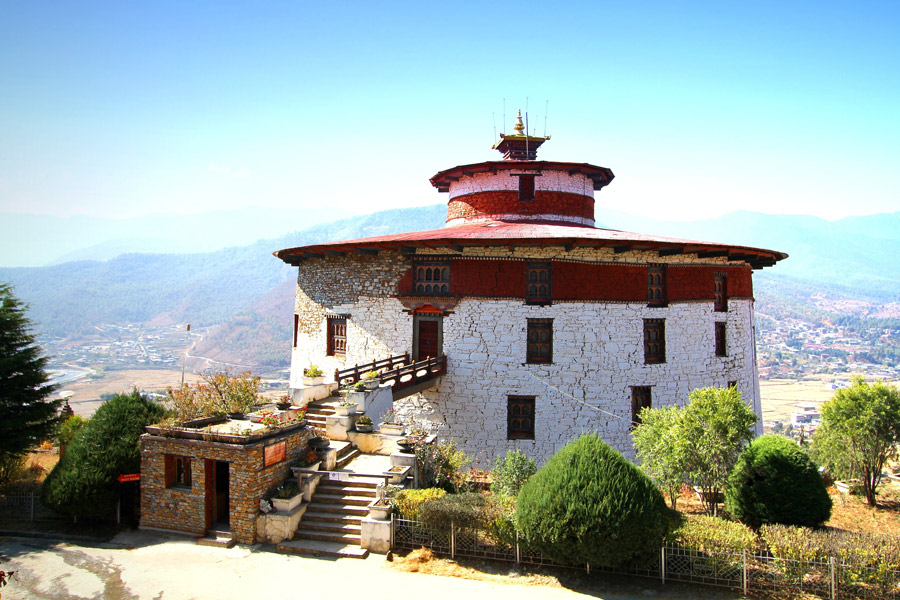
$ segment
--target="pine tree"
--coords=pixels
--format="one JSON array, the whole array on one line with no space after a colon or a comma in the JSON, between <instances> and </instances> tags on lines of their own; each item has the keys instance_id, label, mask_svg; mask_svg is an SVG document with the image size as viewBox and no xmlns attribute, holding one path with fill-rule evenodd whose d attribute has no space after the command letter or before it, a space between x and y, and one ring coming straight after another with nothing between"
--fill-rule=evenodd
<instances>
[{"instance_id":1,"label":"pine tree","mask_svg":"<svg viewBox=\"0 0 900 600\"><path fill-rule=\"evenodd\" d=\"M58 412L61 399L51 400L50 395L55 391L55 386L48 384L49 377L45 371L47 359L41 355L41 350L31 332L31 323L25 315L25 306L13 295L9 285L0 283L0 458L22 454L53 434L60 420Z\"/></svg>"}]
</instances>

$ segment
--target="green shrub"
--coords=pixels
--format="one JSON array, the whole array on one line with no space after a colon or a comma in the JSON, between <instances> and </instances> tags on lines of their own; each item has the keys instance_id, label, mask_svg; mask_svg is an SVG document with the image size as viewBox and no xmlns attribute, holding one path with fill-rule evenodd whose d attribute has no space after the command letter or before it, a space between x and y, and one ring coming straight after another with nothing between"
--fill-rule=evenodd
<instances>
[{"instance_id":1,"label":"green shrub","mask_svg":"<svg viewBox=\"0 0 900 600\"><path fill-rule=\"evenodd\" d=\"M517 496L525 482L537 472L536 462L518 450L510 450L503 456L496 459L492 475L491 491L498 494L503 494L511 496Z\"/></svg>"},{"instance_id":2,"label":"green shrub","mask_svg":"<svg viewBox=\"0 0 900 600\"><path fill-rule=\"evenodd\" d=\"M426 501L419 508L420 520L430 527L441 529L449 529L452 523L455 527L487 528L494 519L499 511L497 504L491 497L481 493L470 492L458 494L446 495Z\"/></svg>"},{"instance_id":3,"label":"green shrub","mask_svg":"<svg viewBox=\"0 0 900 600\"><path fill-rule=\"evenodd\" d=\"M138 472L140 468L139 438L147 425L158 421L164 412L159 404L145 399L135 390L128 394L120 394L100 406L92 418L75 435L68 449L46 479L41 490L43 503L59 512L75 516L98 517L109 516L115 508L119 493L117 475Z\"/></svg>"},{"instance_id":4,"label":"green shrub","mask_svg":"<svg viewBox=\"0 0 900 600\"><path fill-rule=\"evenodd\" d=\"M648 477L594 434L587 434L571 442L555 454L523 487L518 497L517 508L518 527L525 541L552 559L565 564L590 564L616 566L657 553L667 530L667 509L661 493Z\"/></svg>"},{"instance_id":5,"label":"green shrub","mask_svg":"<svg viewBox=\"0 0 900 600\"><path fill-rule=\"evenodd\" d=\"M423 489L410 489L401 491L394 496L391 500L392 507L400 514L401 518L413 520L417 520L420 518L419 509L426 501L444 496L447 491L437 488L427 488Z\"/></svg>"},{"instance_id":6,"label":"green shrub","mask_svg":"<svg viewBox=\"0 0 900 600\"><path fill-rule=\"evenodd\" d=\"M12 453L6 454L0 452L0 489L3 489L19 479L25 471L24 466L26 459L25 454Z\"/></svg>"},{"instance_id":7,"label":"green shrub","mask_svg":"<svg viewBox=\"0 0 900 600\"><path fill-rule=\"evenodd\" d=\"M755 440L743 450L729 478L725 493L725 508L735 518L755 529L764 524L782 524L815 527L827 521L831 514L832 502L816 466L804 451L792 441L780 435L766 435Z\"/></svg>"},{"instance_id":8,"label":"green shrub","mask_svg":"<svg viewBox=\"0 0 900 600\"><path fill-rule=\"evenodd\" d=\"M58 441L60 446L68 446L79 430L80 431L87 423L89 421L78 415L73 415L66 419L60 427L58 434Z\"/></svg>"},{"instance_id":9,"label":"green shrub","mask_svg":"<svg viewBox=\"0 0 900 600\"><path fill-rule=\"evenodd\" d=\"M705 515L688 515L683 520L668 536L668 541L686 548L708 552L726 551L737 552L754 549L757 545L757 535L749 528L743 524Z\"/></svg>"}]
</instances>

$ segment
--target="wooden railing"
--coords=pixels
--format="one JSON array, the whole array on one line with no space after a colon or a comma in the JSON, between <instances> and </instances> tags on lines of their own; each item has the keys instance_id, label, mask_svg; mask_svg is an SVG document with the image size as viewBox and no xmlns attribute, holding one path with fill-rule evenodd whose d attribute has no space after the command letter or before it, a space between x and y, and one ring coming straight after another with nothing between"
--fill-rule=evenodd
<instances>
[{"instance_id":1,"label":"wooden railing","mask_svg":"<svg viewBox=\"0 0 900 600\"><path fill-rule=\"evenodd\" d=\"M344 370L335 370L335 382L342 386L349 384L354 384L361 380L363 374L369 371L385 369L390 372L401 366L410 365L411 361L409 353L395 356L352 367Z\"/></svg>"},{"instance_id":2,"label":"wooden railing","mask_svg":"<svg viewBox=\"0 0 900 600\"><path fill-rule=\"evenodd\" d=\"M415 385L429 380L447 373L447 359L446 354L442 356L428 359L411 364L404 365L392 370L383 372L380 377L382 383L390 383L394 391Z\"/></svg>"}]
</instances>

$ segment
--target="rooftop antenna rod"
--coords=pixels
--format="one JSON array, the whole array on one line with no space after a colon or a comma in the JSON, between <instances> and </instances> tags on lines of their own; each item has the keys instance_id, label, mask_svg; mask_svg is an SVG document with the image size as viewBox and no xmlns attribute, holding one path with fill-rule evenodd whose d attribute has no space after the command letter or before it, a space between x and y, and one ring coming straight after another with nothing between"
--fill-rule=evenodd
<instances>
[{"instance_id":1,"label":"rooftop antenna rod","mask_svg":"<svg viewBox=\"0 0 900 600\"><path fill-rule=\"evenodd\" d=\"M544 130L543 137L547 137L547 117L549 104L549 100L546 100L545 109L545 117Z\"/></svg>"}]
</instances>

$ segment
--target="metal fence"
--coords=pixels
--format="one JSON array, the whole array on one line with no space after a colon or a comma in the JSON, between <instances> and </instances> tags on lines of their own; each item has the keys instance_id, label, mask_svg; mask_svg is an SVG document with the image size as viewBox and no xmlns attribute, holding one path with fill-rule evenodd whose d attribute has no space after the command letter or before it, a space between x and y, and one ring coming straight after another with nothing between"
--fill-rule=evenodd
<instances>
[{"instance_id":1,"label":"metal fence","mask_svg":"<svg viewBox=\"0 0 900 600\"><path fill-rule=\"evenodd\" d=\"M40 495L35 492L22 493L0 494L0 519L24 519L31 522L38 521L61 521L72 520L67 516L58 514L40 502Z\"/></svg>"},{"instance_id":2,"label":"metal fence","mask_svg":"<svg viewBox=\"0 0 900 600\"><path fill-rule=\"evenodd\" d=\"M763 551L721 552L707 552L666 544L653 559L624 568L611 568L585 564L584 568L590 572L604 572L660 579L663 583L675 581L736 589L746 594L753 593L785 597L804 594L825 599L900 600L900 570L871 564L855 564L833 559L829 561L807 561L778 559ZM538 552L528 551L522 544L503 542L484 529L460 528L451 527L448 531L430 528L420 522L395 518L392 522L392 549L428 548L438 555L499 560L529 565L564 566L571 569L571 565L558 565Z\"/></svg>"}]
</instances>

